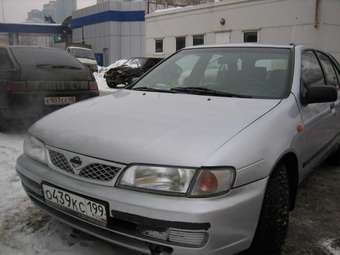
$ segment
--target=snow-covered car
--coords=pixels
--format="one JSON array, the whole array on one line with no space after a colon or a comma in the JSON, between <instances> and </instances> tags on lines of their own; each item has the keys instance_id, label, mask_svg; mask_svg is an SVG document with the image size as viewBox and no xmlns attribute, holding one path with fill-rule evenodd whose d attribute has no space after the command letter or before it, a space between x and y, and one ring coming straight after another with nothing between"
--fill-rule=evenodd
<instances>
[{"instance_id":1,"label":"snow-covered car","mask_svg":"<svg viewBox=\"0 0 340 255\"><path fill-rule=\"evenodd\" d=\"M146 72L157 64L163 59L159 58L144 58L138 57L140 58L131 58L125 62L121 61L107 71L104 76L106 80L109 87L114 88L118 85L127 85L132 84L133 80L141 76Z\"/></svg>"},{"instance_id":2,"label":"snow-covered car","mask_svg":"<svg viewBox=\"0 0 340 255\"><path fill-rule=\"evenodd\" d=\"M324 52L294 45L231 44L224 46L202 46L183 49L164 61L127 89L121 89L108 96L91 100L59 111L42 119L31 128L24 144L24 154L18 159L16 167L28 196L38 205L71 226L106 240L146 254L199 255L220 255L237 254L246 250L251 254L279 254L287 232L290 212L294 207L298 186L313 169L332 153L340 159L340 101L338 97L340 73L336 60Z\"/></svg>"},{"instance_id":3,"label":"snow-covered car","mask_svg":"<svg viewBox=\"0 0 340 255\"><path fill-rule=\"evenodd\" d=\"M122 59L118 60L112 64L107 67L106 66L106 71L108 71L113 68L115 68L123 65L129 60L125 59Z\"/></svg>"},{"instance_id":4,"label":"snow-covered car","mask_svg":"<svg viewBox=\"0 0 340 255\"><path fill-rule=\"evenodd\" d=\"M104 67L98 68L98 73L105 75L105 73L111 69L122 65L127 62L127 59L122 59L115 61L115 62L108 66Z\"/></svg>"},{"instance_id":5,"label":"snow-covered car","mask_svg":"<svg viewBox=\"0 0 340 255\"><path fill-rule=\"evenodd\" d=\"M67 47L66 51L76 58L79 62L88 67L91 72L97 72L98 70L98 66L97 61L95 57L95 55L92 49L80 47L70 46L71 47Z\"/></svg>"},{"instance_id":6,"label":"snow-covered car","mask_svg":"<svg viewBox=\"0 0 340 255\"><path fill-rule=\"evenodd\" d=\"M11 121L35 120L45 115L68 105L99 95L97 84L93 76L86 67L82 65L74 58L61 49L49 48L22 46L11 46L9 47L0 47L0 126L4 127Z\"/></svg>"}]
</instances>

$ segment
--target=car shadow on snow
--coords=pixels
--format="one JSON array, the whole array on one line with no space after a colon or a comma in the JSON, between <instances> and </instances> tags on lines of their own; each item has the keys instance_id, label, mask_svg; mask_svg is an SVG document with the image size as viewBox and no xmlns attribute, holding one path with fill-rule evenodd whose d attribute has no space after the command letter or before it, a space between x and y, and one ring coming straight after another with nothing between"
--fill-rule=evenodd
<instances>
[{"instance_id":1,"label":"car shadow on snow","mask_svg":"<svg viewBox=\"0 0 340 255\"><path fill-rule=\"evenodd\" d=\"M340 171L340 167L335 166L328 162L326 162L315 170L301 185L298 192L296 207L291 216L287 240L283 252L284 255L324 255L329 254L340 255L340 249L332 253L325 245L325 240L335 240L339 238L340 232Z\"/></svg>"},{"instance_id":2,"label":"car shadow on snow","mask_svg":"<svg viewBox=\"0 0 340 255\"><path fill-rule=\"evenodd\" d=\"M46 212L34 206L28 198L24 198L18 201L18 206L3 213L0 228L0 255L2 250L6 254L20 254L31 255L35 254L64 255L92 255L96 254L107 255L134 255L138 254L124 248L115 246L94 237L83 232L73 229L49 216Z\"/></svg>"}]
</instances>

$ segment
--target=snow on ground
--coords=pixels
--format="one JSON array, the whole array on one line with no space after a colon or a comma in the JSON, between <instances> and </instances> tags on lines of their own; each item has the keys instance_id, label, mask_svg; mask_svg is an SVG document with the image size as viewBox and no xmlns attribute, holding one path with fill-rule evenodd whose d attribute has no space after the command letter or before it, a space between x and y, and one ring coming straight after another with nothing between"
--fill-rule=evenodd
<instances>
[{"instance_id":1,"label":"snow on ground","mask_svg":"<svg viewBox=\"0 0 340 255\"><path fill-rule=\"evenodd\" d=\"M183 9L183 7L169 7L171 8L158 9L153 12L155 13L162 13L172 11ZM193 7L191 6L186 6L187 8L189 7Z\"/></svg>"},{"instance_id":2,"label":"snow on ground","mask_svg":"<svg viewBox=\"0 0 340 255\"><path fill-rule=\"evenodd\" d=\"M35 207L30 201L23 190L21 186L20 180L15 171L15 162L17 157L21 154L24 134L6 134L0 133L0 192L1 196L0 203L0 255L98 255L133 255L134 253L123 248L117 247L87 235L74 230L48 216L45 212Z\"/></svg>"},{"instance_id":3,"label":"snow on ground","mask_svg":"<svg viewBox=\"0 0 340 255\"><path fill-rule=\"evenodd\" d=\"M328 253L329 254L336 255L340 255L340 239L336 240L326 240L321 243L321 245Z\"/></svg>"}]
</instances>

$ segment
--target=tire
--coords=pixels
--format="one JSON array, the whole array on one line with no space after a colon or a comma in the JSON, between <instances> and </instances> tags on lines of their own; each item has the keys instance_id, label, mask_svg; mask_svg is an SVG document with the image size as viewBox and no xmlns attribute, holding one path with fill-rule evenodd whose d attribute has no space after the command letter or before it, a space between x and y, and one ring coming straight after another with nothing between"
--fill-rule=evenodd
<instances>
[{"instance_id":1,"label":"tire","mask_svg":"<svg viewBox=\"0 0 340 255\"><path fill-rule=\"evenodd\" d=\"M280 164L274 170L268 182L265 194L259 221L252 244L247 254L257 254L266 255L280 254L287 235L289 220L290 203L289 192L289 180L286 165Z\"/></svg>"}]
</instances>

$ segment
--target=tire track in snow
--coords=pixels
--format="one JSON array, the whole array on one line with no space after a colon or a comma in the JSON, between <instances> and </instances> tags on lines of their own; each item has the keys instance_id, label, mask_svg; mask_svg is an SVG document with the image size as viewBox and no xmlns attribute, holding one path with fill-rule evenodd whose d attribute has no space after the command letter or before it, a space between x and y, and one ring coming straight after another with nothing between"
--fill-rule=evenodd
<instances>
[{"instance_id":1,"label":"tire track in snow","mask_svg":"<svg viewBox=\"0 0 340 255\"><path fill-rule=\"evenodd\" d=\"M326 240L321 243L321 247L330 255L340 255L340 239L328 239L330 240Z\"/></svg>"}]
</instances>

